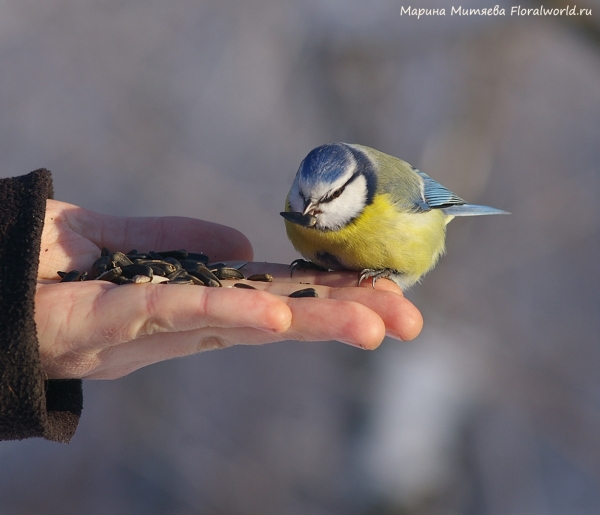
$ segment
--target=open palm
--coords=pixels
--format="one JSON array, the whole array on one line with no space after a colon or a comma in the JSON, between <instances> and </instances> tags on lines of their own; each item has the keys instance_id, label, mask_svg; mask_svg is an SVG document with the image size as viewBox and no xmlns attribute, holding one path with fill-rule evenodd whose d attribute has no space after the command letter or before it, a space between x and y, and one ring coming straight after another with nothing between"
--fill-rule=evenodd
<instances>
[{"instance_id":1,"label":"open palm","mask_svg":"<svg viewBox=\"0 0 600 515\"><path fill-rule=\"evenodd\" d=\"M103 215L69 204L48 199L41 247L36 298L36 320L42 365L49 378L117 378L152 363L205 350L241 344L260 344L293 339L314 341L337 340L366 349L375 349L386 335L405 340L416 338L422 327L422 318L419 312L391 281L378 281L375 287L355 287L357 274L348 272L334 273L306 271L297 273L290 279L287 265L251 262L253 249L247 239L236 230L213 223L183 217L132 218ZM60 283L57 271L89 270L103 247L126 252L134 248L141 251L183 248L207 254L214 261L239 260L249 261L245 273L271 273L275 279L272 283L253 283L257 290L152 284L118 286L104 281ZM320 298L290 298L286 296L308 283L314 284Z\"/></svg>"}]
</instances>

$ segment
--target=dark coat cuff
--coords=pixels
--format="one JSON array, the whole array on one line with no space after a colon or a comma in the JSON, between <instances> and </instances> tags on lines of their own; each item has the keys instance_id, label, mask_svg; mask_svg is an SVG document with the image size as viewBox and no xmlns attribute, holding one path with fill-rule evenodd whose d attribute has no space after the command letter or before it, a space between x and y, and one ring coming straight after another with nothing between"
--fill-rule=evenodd
<instances>
[{"instance_id":1,"label":"dark coat cuff","mask_svg":"<svg viewBox=\"0 0 600 515\"><path fill-rule=\"evenodd\" d=\"M0 440L40 437L59 442L68 442L74 434L82 408L82 380L45 380L40 364L37 335L34 317L35 298L41 239L47 199L53 196L51 173L43 168L24 176L0 180Z\"/></svg>"}]
</instances>

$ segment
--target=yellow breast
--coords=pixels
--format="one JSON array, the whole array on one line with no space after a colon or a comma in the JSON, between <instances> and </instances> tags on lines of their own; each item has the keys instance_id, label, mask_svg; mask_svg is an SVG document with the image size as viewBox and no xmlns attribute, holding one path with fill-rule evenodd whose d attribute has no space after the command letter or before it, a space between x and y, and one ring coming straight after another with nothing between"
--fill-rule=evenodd
<instances>
[{"instance_id":1,"label":"yellow breast","mask_svg":"<svg viewBox=\"0 0 600 515\"><path fill-rule=\"evenodd\" d=\"M373 203L367 206L359 217L342 229L335 231L322 231L312 228L307 228L285 221L287 234L295 249L301 253L303 257L327 268L353 270L360 271L364 269L391 269L400 272L411 285L433 267L445 249L445 228L448 218L441 210L433 210L423 213L412 213L399 211L393 204L388 194L376 196Z\"/></svg>"}]
</instances>

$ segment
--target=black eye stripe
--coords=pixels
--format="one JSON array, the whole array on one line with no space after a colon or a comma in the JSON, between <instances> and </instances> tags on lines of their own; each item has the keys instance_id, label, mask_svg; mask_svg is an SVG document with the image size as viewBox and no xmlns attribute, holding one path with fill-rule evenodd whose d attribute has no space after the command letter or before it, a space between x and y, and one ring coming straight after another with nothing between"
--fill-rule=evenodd
<instances>
[{"instance_id":1,"label":"black eye stripe","mask_svg":"<svg viewBox=\"0 0 600 515\"><path fill-rule=\"evenodd\" d=\"M344 190L346 185L345 185L340 188L329 195L322 200L322 202L329 202L337 198L342 194Z\"/></svg>"},{"instance_id":2,"label":"black eye stripe","mask_svg":"<svg viewBox=\"0 0 600 515\"><path fill-rule=\"evenodd\" d=\"M343 185L332 193L322 199L321 200L322 203L326 203L331 201L339 197L344 191L347 186L353 182L356 178L360 176L360 172L355 172L349 180Z\"/></svg>"}]
</instances>

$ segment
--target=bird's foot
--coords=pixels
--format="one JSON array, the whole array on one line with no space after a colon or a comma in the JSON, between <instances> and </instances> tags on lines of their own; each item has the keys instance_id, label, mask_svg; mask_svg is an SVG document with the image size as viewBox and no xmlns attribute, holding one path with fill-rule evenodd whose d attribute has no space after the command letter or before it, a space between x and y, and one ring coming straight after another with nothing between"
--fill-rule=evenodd
<instances>
[{"instance_id":1,"label":"bird's foot","mask_svg":"<svg viewBox=\"0 0 600 515\"><path fill-rule=\"evenodd\" d=\"M329 270L316 264L311 261L306 260L302 259L295 259L290 265L290 277L294 276L293 275L294 271L299 270L308 270L325 271Z\"/></svg>"},{"instance_id":2,"label":"bird's foot","mask_svg":"<svg viewBox=\"0 0 600 515\"><path fill-rule=\"evenodd\" d=\"M358 280L359 287L365 279L372 279L372 287L374 288L376 282L380 279L385 278L393 280L393 278L399 273L395 270L391 269L365 269L360 272Z\"/></svg>"}]
</instances>

